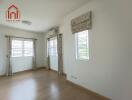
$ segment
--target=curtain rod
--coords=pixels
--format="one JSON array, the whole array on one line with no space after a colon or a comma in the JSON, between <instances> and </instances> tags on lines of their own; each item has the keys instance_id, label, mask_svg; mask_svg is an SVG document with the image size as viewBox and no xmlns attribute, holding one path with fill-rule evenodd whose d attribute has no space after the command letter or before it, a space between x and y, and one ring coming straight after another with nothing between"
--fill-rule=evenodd
<instances>
[{"instance_id":1,"label":"curtain rod","mask_svg":"<svg viewBox=\"0 0 132 100\"><path fill-rule=\"evenodd\" d=\"M28 39L37 40L36 38L31 38L19 37L15 36L5 35L5 37L9 37L16 38Z\"/></svg>"}]
</instances>

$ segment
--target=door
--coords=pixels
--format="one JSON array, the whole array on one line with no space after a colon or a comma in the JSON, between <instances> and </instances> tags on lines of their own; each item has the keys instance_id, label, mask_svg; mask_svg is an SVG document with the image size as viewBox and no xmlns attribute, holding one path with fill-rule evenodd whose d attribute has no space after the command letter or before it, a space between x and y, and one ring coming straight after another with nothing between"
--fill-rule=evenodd
<instances>
[{"instance_id":1,"label":"door","mask_svg":"<svg viewBox=\"0 0 132 100\"><path fill-rule=\"evenodd\" d=\"M33 54L34 56L33 51L33 42L32 40L24 39L20 39L14 38L13 40L12 38L11 45L11 61L12 71L13 73L22 71L27 70L28 70L32 69L33 63Z\"/></svg>"},{"instance_id":2,"label":"door","mask_svg":"<svg viewBox=\"0 0 132 100\"><path fill-rule=\"evenodd\" d=\"M48 49L49 61L49 65L51 70L59 71L58 70L58 60L57 47L57 37L52 37L54 38L50 38L48 41Z\"/></svg>"}]
</instances>

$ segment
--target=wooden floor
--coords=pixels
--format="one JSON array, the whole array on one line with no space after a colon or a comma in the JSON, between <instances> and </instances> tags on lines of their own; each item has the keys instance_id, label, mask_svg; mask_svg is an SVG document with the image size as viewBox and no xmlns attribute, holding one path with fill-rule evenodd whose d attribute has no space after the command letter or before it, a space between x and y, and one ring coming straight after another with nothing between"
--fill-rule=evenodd
<instances>
[{"instance_id":1,"label":"wooden floor","mask_svg":"<svg viewBox=\"0 0 132 100\"><path fill-rule=\"evenodd\" d=\"M19 73L11 77L4 77L0 78L0 100L104 100L106 99L102 99L98 96L94 96L90 93L89 93L75 85L72 84L67 81L66 81L65 77L61 77L57 75L58 74L52 71L49 71L41 69L41 70L25 72L21 73Z\"/></svg>"}]
</instances>

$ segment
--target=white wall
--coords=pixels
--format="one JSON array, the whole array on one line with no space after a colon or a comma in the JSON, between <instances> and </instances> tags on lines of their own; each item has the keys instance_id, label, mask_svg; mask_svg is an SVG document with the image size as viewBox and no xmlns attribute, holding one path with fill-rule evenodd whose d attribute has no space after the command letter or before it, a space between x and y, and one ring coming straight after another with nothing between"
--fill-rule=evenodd
<instances>
[{"instance_id":1,"label":"white wall","mask_svg":"<svg viewBox=\"0 0 132 100\"><path fill-rule=\"evenodd\" d=\"M98 93L108 97L112 99L113 100L131 100L132 96L131 97L132 89L132 78L131 80L132 73L132 69L129 62L130 58L130 45L132 42L132 40L130 44L129 38L132 33L131 26L132 28L132 11L131 13L132 5L131 7L132 1L130 0L91 0L89 3L82 7L65 17L63 22L61 23L60 28L60 32L63 33L63 39L64 69L68 79L69 80L87 88ZM88 61L77 61L75 58L75 36L72 34L70 24L71 19L81 15L82 14L91 10L93 13L93 26L92 30L89 31L90 53L90 60Z\"/></svg>"},{"instance_id":2,"label":"white wall","mask_svg":"<svg viewBox=\"0 0 132 100\"><path fill-rule=\"evenodd\" d=\"M28 32L21 30L16 29L2 26L0 26L0 75L1 75L5 74L6 68L6 63L7 65L6 59L6 55L7 51L5 50L7 50L6 41L5 35L11 35L20 37L31 38L35 38L39 39L37 41L37 49L36 47L37 51L36 49L37 54L36 59L37 67L41 67L45 66L44 57L43 58L44 54L43 51L45 50L43 44L43 34L39 33ZM29 69L32 67L28 65L31 65L30 61L29 63L28 61L27 65L23 64L23 66L27 66L28 67L20 67L18 66L22 66L20 65L17 66L20 68L15 69L15 71L19 71ZM23 58L26 60L31 59L27 57L28 58ZM22 59L21 61L23 61ZM19 60L18 62L20 62ZM20 63L22 64L22 62Z\"/></svg>"}]
</instances>

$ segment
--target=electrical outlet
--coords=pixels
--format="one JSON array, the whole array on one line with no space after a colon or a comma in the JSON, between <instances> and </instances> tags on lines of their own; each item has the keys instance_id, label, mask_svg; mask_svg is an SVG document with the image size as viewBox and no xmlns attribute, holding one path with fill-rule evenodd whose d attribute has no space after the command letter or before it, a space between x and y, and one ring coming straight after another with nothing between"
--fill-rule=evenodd
<instances>
[{"instance_id":1,"label":"electrical outlet","mask_svg":"<svg viewBox=\"0 0 132 100\"><path fill-rule=\"evenodd\" d=\"M72 79L76 79L78 78L72 75L71 76Z\"/></svg>"}]
</instances>

